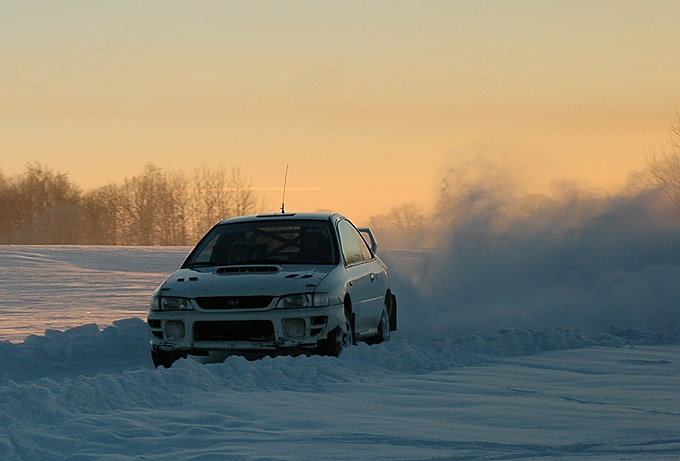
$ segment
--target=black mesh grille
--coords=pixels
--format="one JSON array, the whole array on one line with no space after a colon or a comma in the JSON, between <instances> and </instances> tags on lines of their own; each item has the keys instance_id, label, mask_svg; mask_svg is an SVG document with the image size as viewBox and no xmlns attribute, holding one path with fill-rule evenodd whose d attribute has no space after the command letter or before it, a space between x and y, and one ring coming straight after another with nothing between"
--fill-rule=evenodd
<instances>
[{"instance_id":1,"label":"black mesh grille","mask_svg":"<svg viewBox=\"0 0 680 461\"><path fill-rule=\"evenodd\" d=\"M272 296L223 296L221 297L200 297L196 298L197 304L203 309L218 309L222 310L235 309L246 309L263 308L269 306L273 298Z\"/></svg>"},{"instance_id":2,"label":"black mesh grille","mask_svg":"<svg viewBox=\"0 0 680 461\"><path fill-rule=\"evenodd\" d=\"M272 321L257 320L255 321L202 321L194 323L194 337L196 341L273 341L275 336Z\"/></svg>"}]
</instances>

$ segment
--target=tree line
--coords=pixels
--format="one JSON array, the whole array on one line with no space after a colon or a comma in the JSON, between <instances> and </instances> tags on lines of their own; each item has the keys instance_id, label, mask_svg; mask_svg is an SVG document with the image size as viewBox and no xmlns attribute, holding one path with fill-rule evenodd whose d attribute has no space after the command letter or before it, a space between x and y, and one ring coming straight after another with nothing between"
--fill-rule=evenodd
<instances>
[{"instance_id":1,"label":"tree line","mask_svg":"<svg viewBox=\"0 0 680 461\"><path fill-rule=\"evenodd\" d=\"M141 174L124 180L123 184L110 184L84 192L65 175L36 163L27 164L24 172L14 177L6 177L0 173L0 244L82 244L105 245L192 245L215 223L224 218L257 212L259 199L238 167L228 172L223 168L209 168L205 166L189 174L165 170L152 164L145 166Z\"/></svg>"},{"instance_id":2,"label":"tree line","mask_svg":"<svg viewBox=\"0 0 680 461\"><path fill-rule=\"evenodd\" d=\"M152 164L147 165L140 175L125 179L122 184L110 184L84 192L67 178L66 174L55 172L37 163L27 164L23 174L10 178L0 175L0 244L87 244L110 245L192 245L215 223L223 218L253 213L263 206L239 168L231 169L202 167L189 174L164 170ZM409 202L393 207L389 212L371 216L368 224L379 236L382 246L388 248L412 248L432 246L432 227L445 227L449 221L469 212L470 196L489 197L476 189L464 190L465 180L454 175L443 179L440 198L432 216L425 215L418 204ZM647 168L638 175L638 187L665 193L676 205L680 205L680 114L671 128L671 135L667 147L649 157ZM551 199L544 196L533 195L519 199L514 206L522 210L538 209L549 204ZM471 202L479 206L479 200Z\"/></svg>"}]
</instances>

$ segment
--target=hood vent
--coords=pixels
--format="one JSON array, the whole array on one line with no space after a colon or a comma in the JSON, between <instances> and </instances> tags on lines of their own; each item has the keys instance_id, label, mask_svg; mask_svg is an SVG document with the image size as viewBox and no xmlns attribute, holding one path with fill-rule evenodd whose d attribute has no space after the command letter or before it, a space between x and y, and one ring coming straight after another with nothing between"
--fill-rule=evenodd
<instances>
[{"instance_id":1,"label":"hood vent","mask_svg":"<svg viewBox=\"0 0 680 461\"><path fill-rule=\"evenodd\" d=\"M287 279L295 278L299 276L300 279L308 279L314 276L312 275L314 274L308 273L301 276L297 273L293 273L286 276Z\"/></svg>"},{"instance_id":2,"label":"hood vent","mask_svg":"<svg viewBox=\"0 0 680 461\"><path fill-rule=\"evenodd\" d=\"M217 268L215 271L216 274L231 274L254 273L274 273L279 271L281 269L277 266L272 266L253 265L249 266L229 266Z\"/></svg>"}]
</instances>

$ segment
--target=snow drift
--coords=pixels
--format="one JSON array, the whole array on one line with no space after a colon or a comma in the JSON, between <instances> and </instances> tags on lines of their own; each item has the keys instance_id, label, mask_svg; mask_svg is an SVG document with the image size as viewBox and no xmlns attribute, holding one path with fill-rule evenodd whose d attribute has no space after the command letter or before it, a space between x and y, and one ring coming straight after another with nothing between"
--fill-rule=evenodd
<instances>
[{"instance_id":1,"label":"snow drift","mask_svg":"<svg viewBox=\"0 0 680 461\"><path fill-rule=\"evenodd\" d=\"M142 458L147 459L358 459L370 451L375 459L395 459L579 457L603 459L614 457L672 458L680 454L680 443L676 437L679 408L674 398L678 376L679 346L660 346L680 340L680 335L619 328L591 337L572 329L552 328L539 331L504 330L495 334L445 338L412 344L404 339L374 346L362 344L345 352L339 359L327 357L277 357L251 361L235 356L220 364L202 365L192 360L180 360L170 369L153 369L147 351L146 325L139 319L129 319L100 330L94 324L28 338L22 343L0 342L0 458L9 460L100 459ZM548 350L557 355L535 355Z\"/></svg>"}]
</instances>

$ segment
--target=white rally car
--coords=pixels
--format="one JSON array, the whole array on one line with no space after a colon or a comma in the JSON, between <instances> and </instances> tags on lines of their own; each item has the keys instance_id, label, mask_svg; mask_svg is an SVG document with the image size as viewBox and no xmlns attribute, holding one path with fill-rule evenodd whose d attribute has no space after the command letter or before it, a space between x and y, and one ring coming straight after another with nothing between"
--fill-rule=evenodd
<instances>
[{"instance_id":1,"label":"white rally car","mask_svg":"<svg viewBox=\"0 0 680 461\"><path fill-rule=\"evenodd\" d=\"M377 245L369 228L358 229L342 215L326 213L281 213L233 218L218 223L202 238L177 271L165 280L153 293L148 319L152 357L155 366L169 367L176 359L189 355L208 356L229 353L255 354L290 353L315 353L335 356L359 339L373 344L389 340L391 331L397 330L397 300L391 291L387 267L376 254Z\"/></svg>"}]
</instances>

